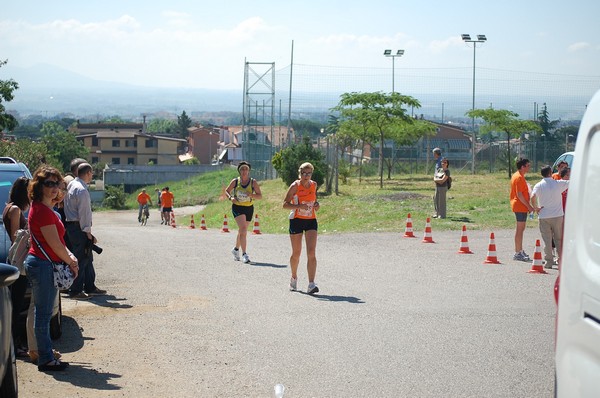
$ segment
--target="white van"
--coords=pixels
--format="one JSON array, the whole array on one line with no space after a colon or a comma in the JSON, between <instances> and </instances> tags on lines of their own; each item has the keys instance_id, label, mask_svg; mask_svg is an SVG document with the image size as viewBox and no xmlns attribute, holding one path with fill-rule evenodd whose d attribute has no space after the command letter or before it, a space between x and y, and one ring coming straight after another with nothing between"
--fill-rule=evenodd
<instances>
[{"instance_id":1,"label":"white van","mask_svg":"<svg viewBox=\"0 0 600 398\"><path fill-rule=\"evenodd\" d=\"M565 217L562 255L560 256L559 275L556 286L558 304L556 326L556 396L560 398L567 397L600 397L600 91L595 94L588 106L580 127L574 155L576 160L571 171Z\"/></svg>"}]
</instances>

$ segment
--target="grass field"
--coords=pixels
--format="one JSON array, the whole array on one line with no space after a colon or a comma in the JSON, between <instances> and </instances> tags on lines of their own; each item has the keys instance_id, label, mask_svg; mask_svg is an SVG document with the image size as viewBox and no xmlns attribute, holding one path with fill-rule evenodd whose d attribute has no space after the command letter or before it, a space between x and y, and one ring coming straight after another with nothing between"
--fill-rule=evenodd
<instances>
[{"instance_id":1,"label":"grass field","mask_svg":"<svg viewBox=\"0 0 600 398\"><path fill-rule=\"evenodd\" d=\"M423 230L426 218L433 214L433 202L434 184L431 177L422 175L395 175L389 180L384 180L384 189L379 189L379 180L375 177L368 178L359 183L358 179L349 179L347 184L339 183L339 196L319 193L320 210L318 216L320 233L353 232L404 231L407 214L411 214L414 227ZM447 220L432 219L432 225L438 230L458 230L464 225L473 230L513 229L515 225L515 219L509 204L509 182L506 173L484 175L454 174L452 189L448 191L447 210ZM231 203L222 199L222 192L231 179L238 175L233 169L201 175L187 180L164 184L169 186L175 197L175 213L178 225L189 225L191 219L177 216L177 207L205 204L207 208L194 216L197 228L204 213L208 228L222 228L224 214L228 215L230 228L235 227L235 223L231 218ZM279 179L266 181L259 181L264 198L255 202L255 214L259 215L260 226L262 233L288 233L288 211L283 209L281 205L288 187ZM136 195L129 195L126 203L128 208L137 208ZM532 186L542 178L532 173L526 178ZM536 227L538 222L528 222L528 227ZM147 189L152 194L155 187L150 185Z\"/></svg>"}]
</instances>

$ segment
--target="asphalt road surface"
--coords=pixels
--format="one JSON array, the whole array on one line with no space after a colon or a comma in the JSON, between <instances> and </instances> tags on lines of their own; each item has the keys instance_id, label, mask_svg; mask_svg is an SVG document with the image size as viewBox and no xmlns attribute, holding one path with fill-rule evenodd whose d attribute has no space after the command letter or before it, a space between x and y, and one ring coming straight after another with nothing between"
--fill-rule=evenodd
<instances>
[{"instance_id":1,"label":"asphalt road surface","mask_svg":"<svg viewBox=\"0 0 600 398\"><path fill-rule=\"evenodd\" d=\"M512 261L513 231L495 231L499 264L485 264L490 231L468 231L469 247L475 254L457 254L461 232L436 232L433 220L433 244L422 243L423 231L418 228L419 220L414 220L416 239L403 238L403 219L398 233L351 234L322 234L317 245L319 293L314 296L288 290L290 245L288 235L249 235L249 253L255 265L234 262L230 252L237 232L222 233L217 225L206 230L160 226L156 210L145 227L137 226L137 212L110 212L94 214L94 232L105 252L95 258L98 286L110 292L85 303L63 298L63 336L54 343L71 365L68 371L45 375L28 361L18 361L20 396L103 397L272 397L275 384L284 384L286 397L550 397L553 393L554 302L553 287L557 271L541 274L528 274L531 264ZM532 257L538 229L526 229L525 248ZM304 254L299 271L299 288L307 289Z\"/></svg>"}]
</instances>

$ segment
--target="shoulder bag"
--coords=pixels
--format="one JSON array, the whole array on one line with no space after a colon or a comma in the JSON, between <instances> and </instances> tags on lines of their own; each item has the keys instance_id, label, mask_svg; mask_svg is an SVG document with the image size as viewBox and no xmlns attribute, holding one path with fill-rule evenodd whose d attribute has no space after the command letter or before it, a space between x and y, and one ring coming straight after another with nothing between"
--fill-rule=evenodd
<instances>
[{"instance_id":1,"label":"shoulder bag","mask_svg":"<svg viewBox=\"0 0 600 398\"><path fill-rule=\"evenodd\" d=\"M7 259L10 264L18 268L21 275L26 275L24 264L25 259L27 256L30 246L30 233L28 229L19 229L16 233L16 238L10 247Z\"/></svg>"},{"instance_id":2,"label":"shoulder bag","mask_svg":"<svg viewBox=\"0 0 600 398\"><path fill-rule=\"evenodd\" d=\"M62 262L57 263L51 260L50 258L39 242L32 233L31 235L32 239L34 240L47 259L51 262L53 268L54 286L61 290L69 289L73 283L75 278L68 265Z\"/></svg>"}]
</instances>

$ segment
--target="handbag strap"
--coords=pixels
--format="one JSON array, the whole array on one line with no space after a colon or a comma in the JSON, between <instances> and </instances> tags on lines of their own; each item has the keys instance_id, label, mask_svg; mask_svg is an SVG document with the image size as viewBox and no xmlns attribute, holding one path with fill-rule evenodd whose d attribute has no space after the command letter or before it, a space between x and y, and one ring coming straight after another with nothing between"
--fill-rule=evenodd
<instances>
[{"instance_id":1,"label":"handbag strap","mask_svg":"<svg viewBox=\"0 0 600 398\"><path fill-rule=\"evenodd\" d=\"M42 246L37 239L33 233L30 233L31 236L42 252L48 260L49 261L52 263L54 263L55 262L51 260L49 256L43 248Z\"/></svg>"}]
</instances>

